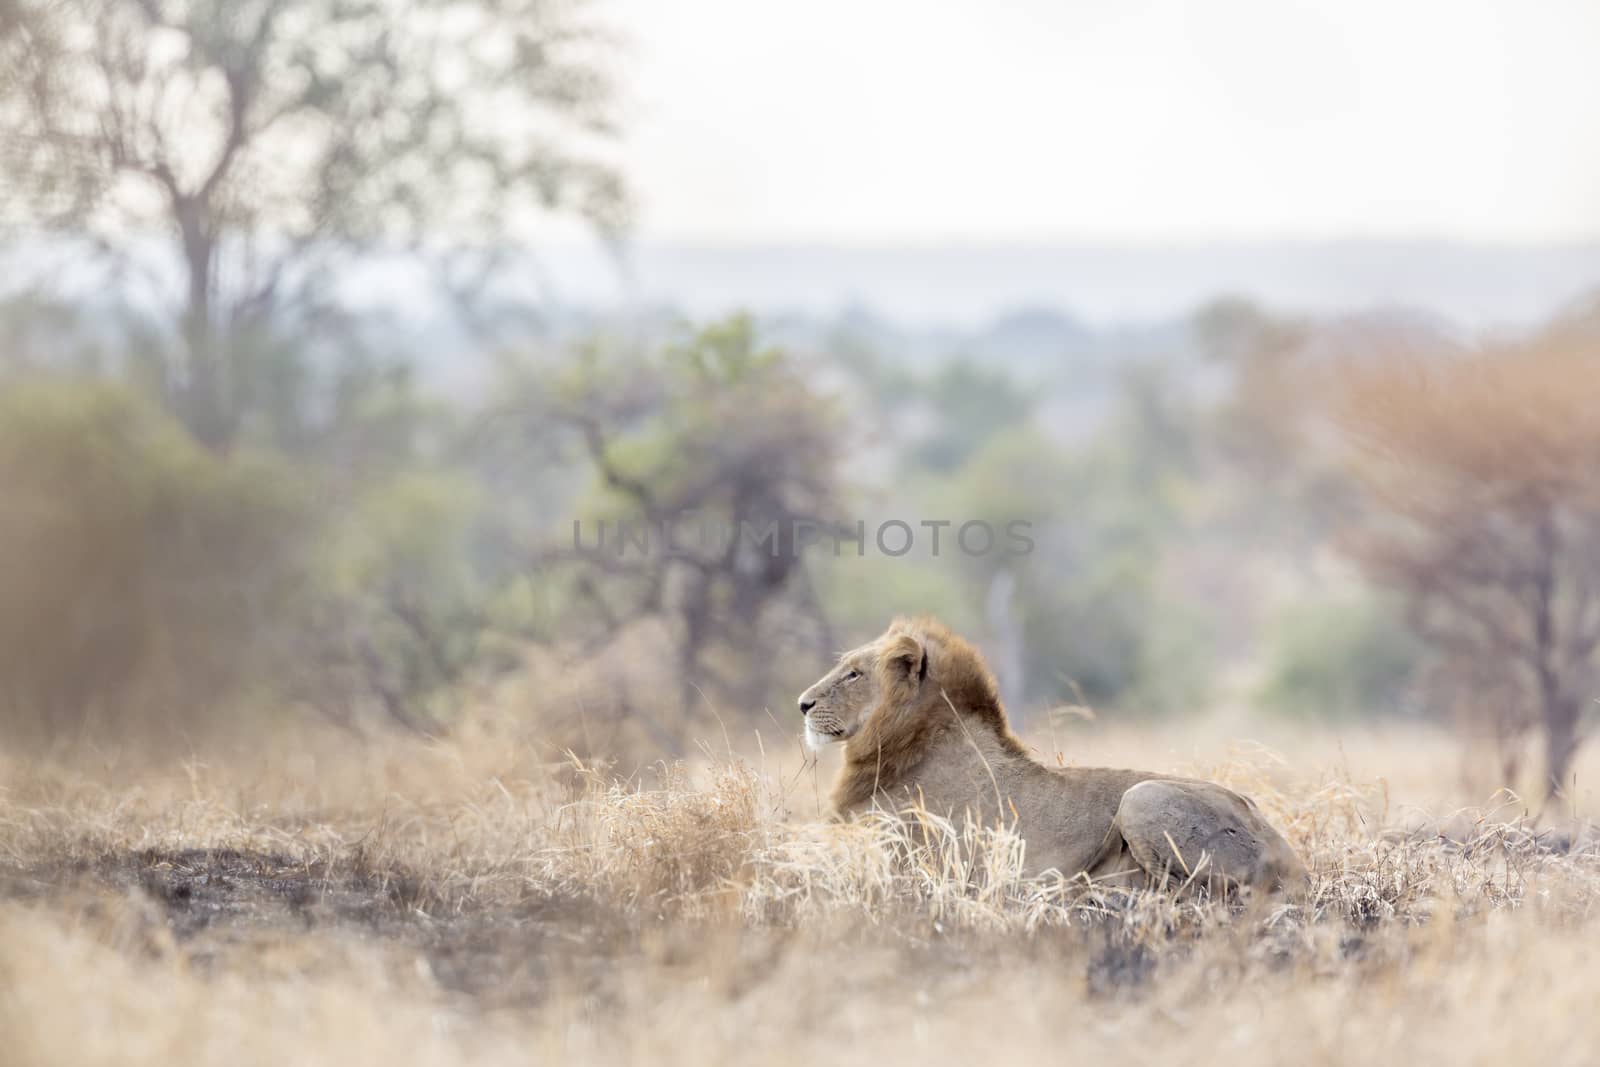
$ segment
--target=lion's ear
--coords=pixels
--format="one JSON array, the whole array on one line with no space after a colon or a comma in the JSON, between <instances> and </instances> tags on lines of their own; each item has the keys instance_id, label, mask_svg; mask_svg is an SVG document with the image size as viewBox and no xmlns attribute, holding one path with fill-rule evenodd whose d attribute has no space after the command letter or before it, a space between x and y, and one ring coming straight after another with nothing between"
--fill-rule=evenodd
<instances>
[{"instance_id":1,"label":"lion's ear","mask_svg":"<svg viewBox=\"0 0 1600 1067\"><path fill-rule=\"evenodd\" d=\"M902 633L893 636L881 652L880 662L886 686L899 689L909 695L915 693L926 676L928 667L925 645L912 634Z\"/></svg>"}]
</instances>

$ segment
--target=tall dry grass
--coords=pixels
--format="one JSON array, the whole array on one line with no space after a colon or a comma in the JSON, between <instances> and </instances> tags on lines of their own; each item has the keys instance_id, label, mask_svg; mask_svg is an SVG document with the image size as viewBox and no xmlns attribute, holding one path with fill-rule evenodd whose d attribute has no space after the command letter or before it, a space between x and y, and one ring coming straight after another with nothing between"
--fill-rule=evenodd
<instances>
[{"instance_id":1,"label":"tall dry grass","mask_svg":"<svg viewBox=\"0 0 1600 1067\"><path fill-rule=\"evenodd\" d=\"M1324 771L1254 752L1180 767L1146 750L1146 766L1202 771L1251 793L1313 864L1316 885L1308 900L1221 901L1020 875L1022 844L1003 827L970 826L929 814L914 832L886 819L831 826L815 819L812 774L771 752L648 769L627 782L581 766L554 766L496 733L468 734L448 742L399 740L359 750L302 739L160 769L0 761L0 1061L25 1063L896 1062L1104 1059L1183 1062L1590 1062L1600 1029L1593 1012L1600 858L1580 833L1532 825L1514 804L1403 826L1381 784L1343 766ZM1414 741L1389 757L1452 766L1444 738L1422 753Z\"/></svg>"}]
</instances>

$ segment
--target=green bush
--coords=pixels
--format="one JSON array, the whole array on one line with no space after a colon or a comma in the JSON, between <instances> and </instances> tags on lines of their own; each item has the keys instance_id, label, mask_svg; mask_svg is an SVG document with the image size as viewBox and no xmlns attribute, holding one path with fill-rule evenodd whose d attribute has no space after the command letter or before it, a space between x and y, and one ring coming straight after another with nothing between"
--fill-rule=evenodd
<instances>
[{"instance_id":1,"label":"green bush","mask_svg":"<svg viewBox=\"0 0 1600 1067\"><path fill-rule=\"evenodd\" d=\"M474 565L472 543L482 512L479 495L470 483L450 475L416 470L389 477L359 492L331 523L314 561L315 585L300 607L299 650L290 693L333 718L344 721L371 705L406 726L425 729L444 715L438 698L483 658L493 605L488 585Z\"/></svg>"},{"instance_id":2,"label":"green bush","mask_svg":"<svg viewBox=\"0 0 1600 1067\"><path fill-rule=\"evenodd\" d=\"M1303 716L1334 717L1378 714L1404 710L1420 652L1419 644L1391 607L1374 598L1311 601L1293 606L1279 617L1269 655L1268 677L1261 693L1262 705L1281 713Z\"/></svg>"}]
</instances>

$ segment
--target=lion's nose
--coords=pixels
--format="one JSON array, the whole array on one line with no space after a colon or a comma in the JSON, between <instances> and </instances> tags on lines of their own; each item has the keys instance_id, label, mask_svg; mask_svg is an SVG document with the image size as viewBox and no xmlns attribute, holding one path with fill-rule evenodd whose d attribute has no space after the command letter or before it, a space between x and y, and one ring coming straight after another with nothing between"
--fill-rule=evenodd
<instances>
[{"instance_id":1,"label":"lion's nose","mask_svg":"<svg viewBox=\"0 0 1600 1067\"><path fill-rule=\"evenodd\" d=\"M816 702L815 700L807 700L802 698L799 702L800 709L803 715L808 713L815 706Z\"/></svg>"}]
</instances>

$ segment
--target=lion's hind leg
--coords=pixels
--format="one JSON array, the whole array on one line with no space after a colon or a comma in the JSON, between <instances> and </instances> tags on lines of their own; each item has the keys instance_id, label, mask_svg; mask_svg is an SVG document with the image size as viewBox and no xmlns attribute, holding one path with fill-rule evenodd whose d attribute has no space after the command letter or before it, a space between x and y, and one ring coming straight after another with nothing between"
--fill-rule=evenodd
<instances>
[{"instance_id":1,"label":"lion's hind leg","mask_svg":"<svg viewBox=\"0 0 1600 1067\"><path fill-rule=\"evenodd\" d=\"M1144 869L1130 856L1129 847L1114 823L1107 831L1095 855L1084 866L1083 875L1092 882L1119 888L1134 888L1143 883Z\"/></svg>"},{"instance_id":2,"label":"lion's hind leg","mask_svg":"<svg viewBox=\"0 0 1600 1067\"><path fill-rule=\"evenodd\" d=\"M1215 892L1243 885L1272 888L1304 877L1304 868L1282 837L1259 816L1245 798L1213 783L1155 779L1137 783L1123 794L1112 826L1126 843L1129 854L1156 886L1206 886Z\"/></svg>"}]
</instances>

